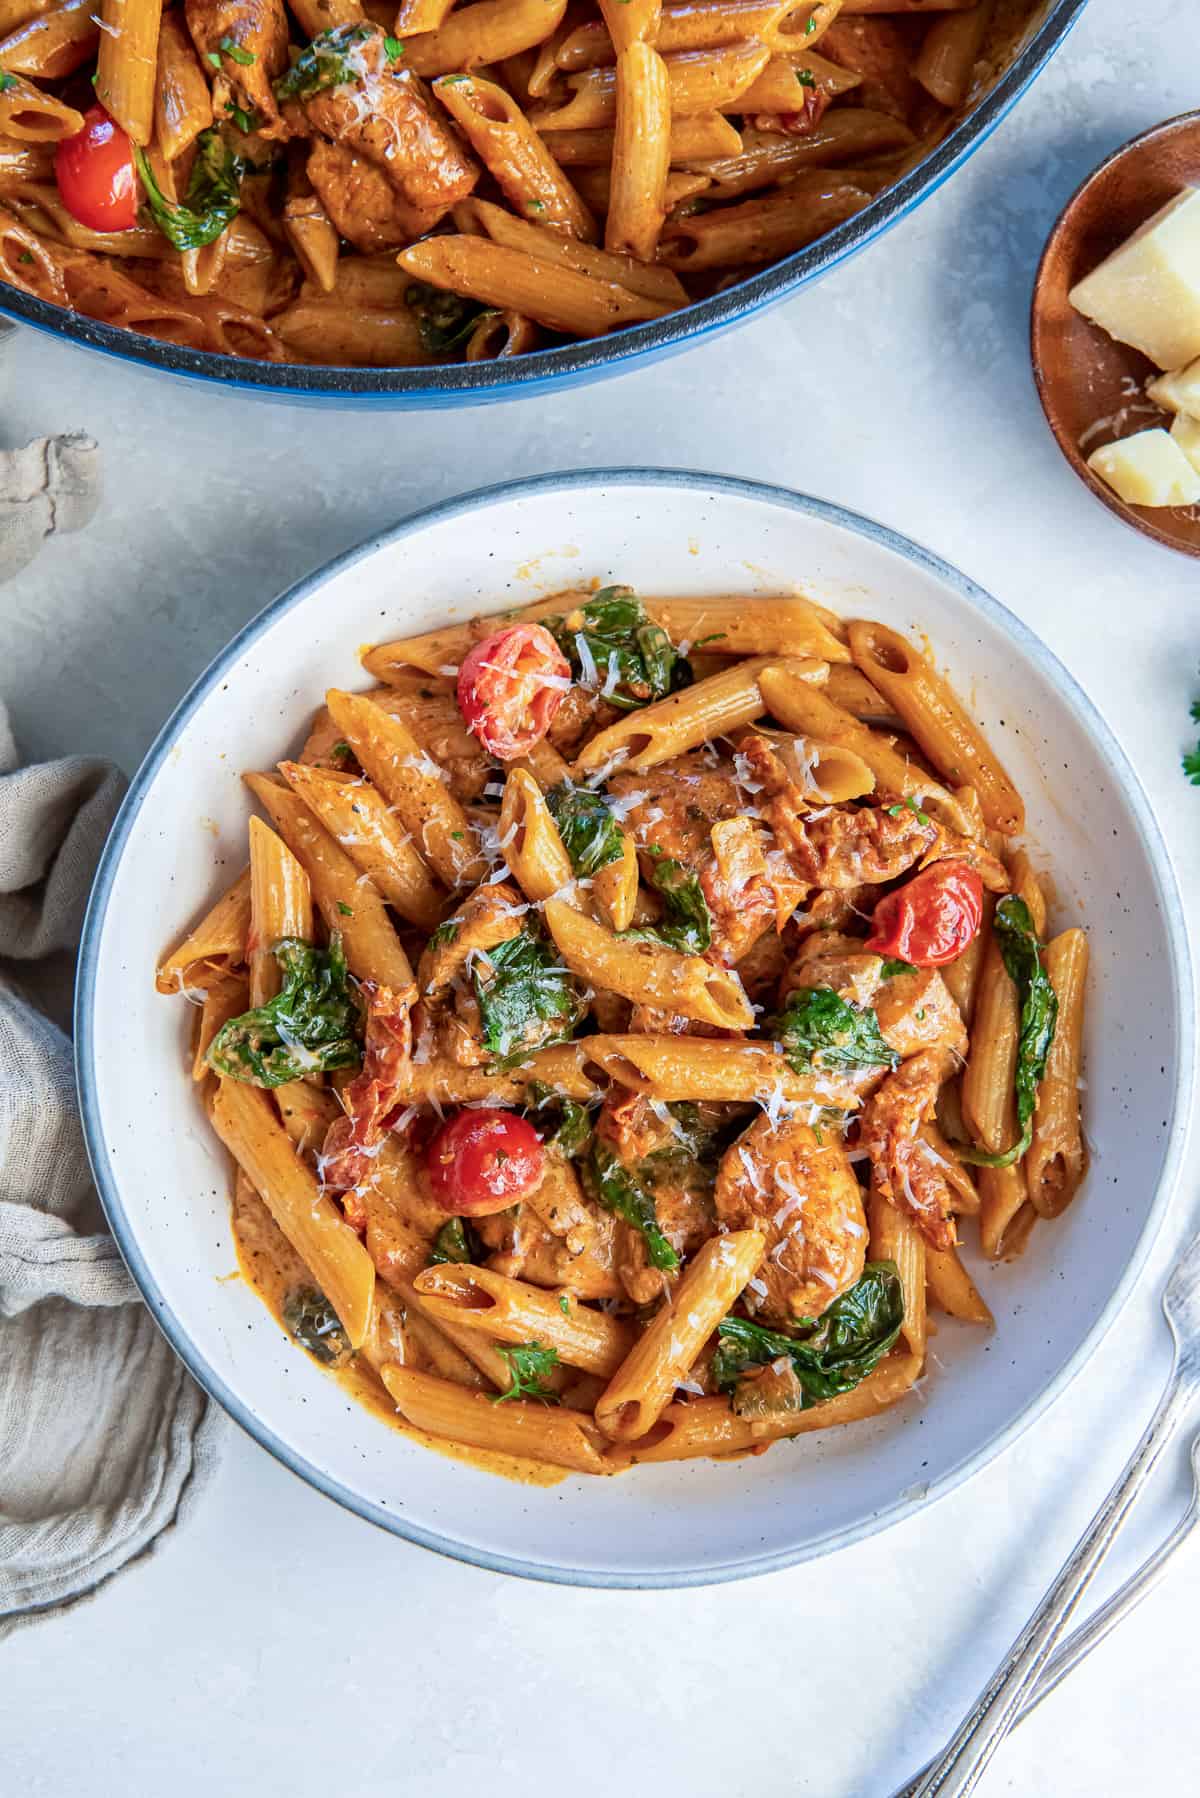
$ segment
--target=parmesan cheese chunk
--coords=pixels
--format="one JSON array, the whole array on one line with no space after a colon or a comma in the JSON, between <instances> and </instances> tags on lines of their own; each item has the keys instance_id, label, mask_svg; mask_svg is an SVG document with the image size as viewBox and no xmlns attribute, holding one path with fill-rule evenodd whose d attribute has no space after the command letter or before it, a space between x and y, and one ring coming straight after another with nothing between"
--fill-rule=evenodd
<instances>
[{"instance_id":1,"label":"parmesan cheese chunk","mask_svg":"<svg viewBox=\"0 0 1200 1798\"><path fill-rule=\"evenodd\" d=\"M1137 347L1162 369L1179 369L1200 356L1200 190L1189 188L1173 199L1069 293L1071 305L1119 341Z\"/></svg>"},{"instance_id":2,"label":"parmesan cheese chunk","mask_svg":"<svg viewBox=\"0 0 1200 1798\"><path fill-rule=\"evenodd\" d=\"M1200 356L1185 368L1159 376L1147 384L1147 396L1164 410L1175 413L1186 413L1200 418Z\"/></svg>"},{"instance_id":3,"label":"parmesan cheese chunk","mask_svg":"<svg viewBox=\"0 0 1200 1798\"><path fill-rule=\"evenodd\" d=\"M1155 507L1186 506L1200 502L1200 469L1194 467L1176 441L1164 429L1151 429L1097 449L1088 459L1088 465L1128 504Z\"/></svg>"},{"instance_id":4,"label":"parmesan cheese chunk","mask_svg":"<svg viewBox=\"0 0 1200 1798\"><path fill-rule=\"evenodd\" d=\"M1200 419L1181 412L1175 417L1170 436L1200 475Z\"/></svg>"}]
</instances>

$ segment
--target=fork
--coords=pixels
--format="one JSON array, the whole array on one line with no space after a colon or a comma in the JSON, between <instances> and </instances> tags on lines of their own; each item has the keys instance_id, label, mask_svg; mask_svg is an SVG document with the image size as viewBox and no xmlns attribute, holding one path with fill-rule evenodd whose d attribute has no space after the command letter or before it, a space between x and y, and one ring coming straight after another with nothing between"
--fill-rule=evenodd
<instances>
[{"instance_id":1,"label":"fork","mask_svg":"<svg viewBox=\"0 0 1200 1798\"><path fill-rule=\"evenodd\" d=\"M929 1766L913 1790L913 1798L968 1798L1003 1738L1030 1701L1043 1673L1049 1673L1054 1646L1103 1560L1157 1460L1200 1387L1200 1236L1194 1238L1177 1262L1164 1291L1163 1308L1173 1336L1174 1352L1171 1373L1160 1403L1126 1465L1058 1577L980 1697L941 1754ZM1077 1653L1052 1678L1055 1685L1079 1657Z\"/></svg>"},{"instance_id":2,"label":"fork","mask_svg":"<svg viewBox=\"0 0 1200 1798\"><path fill-rule=\"evenodd\" d=\"M1022 1700L1011 1727L1021 1723L1159 1583L1176 1551L1180 1549L1200 1520L1200 1434L1193 1440L1190 1452L1194 1485L1190 1502L1169 1535L1090 1618L1062 1643L1041 1672L1031 1692ZM916 1798L920 1781L930 1770L932 1763L896 1791L891 1798Z\"/></svg>"}]
</instances>

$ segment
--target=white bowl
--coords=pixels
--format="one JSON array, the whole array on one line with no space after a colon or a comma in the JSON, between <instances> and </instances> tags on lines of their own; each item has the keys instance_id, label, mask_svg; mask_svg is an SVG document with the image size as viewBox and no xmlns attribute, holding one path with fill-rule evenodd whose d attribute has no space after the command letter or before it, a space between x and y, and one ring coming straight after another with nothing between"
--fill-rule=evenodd
<instances>
[{"instance_id":1,"label":"white bowl","mask_svg":"<svg viewBox=\"0 0 1200 1798\"><path fill-rule=\"evenodd\" d=\"M1130 1291L1165 1212L1181 1147L1193 1063L1192 974L1175 880L1144 793L1115 740L1068 673L1016 617L930 553L862 518L785 491L712 476L632 470L522 480L432 509L344 557L274 602L238 636L187 695L151 748L105 849L85 928L77 1000L77 1069L91 1161L114 1234L159 1324L197 1379L264 1446L329 1496L405 1538L499 1571L600 1586L672 1586L734 1578L796 1562L879 1530L979 1468L1062 1391ZM156 959L244 864L247 798L239 772L269 766L298 743L326 686L366 684L355 654L362 644L520 602L595 577L681 594L803 590L843 611L925 634L1001 754L1027 801L1035 860L1053 869L1062 918L1088 927L1094 964L1087 1035L1087 1124L1095 1159L1082 1196L1061 1220L1039 1227L1025 1260L978 1275L998 1321L995 1336L939 1321L937 1360L917 1395L881 1419L783 1444L757 1459L644 1467L613 1481L572 1479L552 1490L515 1486L416 1446L359 1407L288 1340L233 1270L226 1158L206 1125L184 1067L190 1013L153 990Z\"/></svg>"}]
</instances>

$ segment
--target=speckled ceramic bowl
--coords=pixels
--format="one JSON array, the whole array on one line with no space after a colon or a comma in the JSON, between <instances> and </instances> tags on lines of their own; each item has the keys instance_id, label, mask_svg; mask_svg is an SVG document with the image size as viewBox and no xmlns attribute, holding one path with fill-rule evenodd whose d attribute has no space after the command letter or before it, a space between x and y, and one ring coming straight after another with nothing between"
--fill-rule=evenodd
<instances>
[{"instance_id":1,"label":"speckled ceramic bowl","mask_svg":"<svg viewBox=\"0 0 1200 1798\"><path fill-rule=\"evenodd\" d=\"M1019 620L931 553L862 518L789 492L713 476L628 470L518 482L443 505L400 524L274 601L216 660L167 722L132 786L103 858L84 931L77 1004L78 1075L88 1147L112 1228L158 1322L196 1377L259 1442L321 1490L397 1535L490 1568L553 1580L609 1586L669 1586L735 1578L820 1554L882 1528L966 1478L1063 1391L1127 1296L1165 1211L1181 1147L1193 1056L1193 999L1187 946L1174 879L1144 794L1118 745L1069 674ZM1095 968L1087 1033L1087 1116L1095 1163L1081 1197L1060 1221L1040 1227L1025 1260L978 1274L998 1322L995 1338L939 1320L937 1362L915 1396L879 1420L786 1443L760 1459L647 1467L612 1481L574 1477L552 1490L518 1487L418 1447L360 1408L289 1341L233 1270L227 1162L203 1117L184 1065L191 1014L153 990L157 958L244 863L247 799L238 771L268 766L301 742L317 696L330 684L364 686L358 645L519 602L595 576L680 594L804 590L842 611L927 635L1026 796L1035 859L1052 867L1065 918L1088 926Z\"/></svg>"}]
</instances>

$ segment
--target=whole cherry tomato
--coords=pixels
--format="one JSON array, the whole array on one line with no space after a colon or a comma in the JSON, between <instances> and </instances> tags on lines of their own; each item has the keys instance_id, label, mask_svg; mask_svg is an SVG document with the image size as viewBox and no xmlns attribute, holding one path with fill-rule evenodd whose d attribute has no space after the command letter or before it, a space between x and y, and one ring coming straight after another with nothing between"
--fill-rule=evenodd
<instances>
[{"instance_id":1,"label":"whole cherry tomato","mask_svg":"<svg viewBox=\"0 0 1200 1798\"><path fill-rule=\"evenodd\" d=\"M131 140L101 105L95 104L86 111L82 130L58 142L55 159L56 180L62 200L75 219L89 229L104 232L118 232L135 226L139 194Z\"/></svg>"},{"instance_id":2,"label":"whole cherry tomato","mask_svg":"<svg viewBox=\"0 0 1200 1798\"><path fill-rule=\"evenodd\" d=\"M457 688L458 705L467 726L490 753L502 760L516 759L531 750L545 735L571 684L570 666L550 632L542 625L527 623L504 628L473 647L460 665Z\"/></svg>"},{"instance_id":3,"label":"whole cherry tomato","mask_svg":"<svg viewBox=\"0 0 1200 1798\"><path fill-rule=\"evenodd\" d=\"M964 861L947 861L934 864L879 901L866 947L888 958L899 959L921 967L938 967L957 959L976 935L982 919L983 889L979 874Z\"/></svg>"},{"instance_id":4,"label":"whole cherry tomato","mask_svg":"<svg viewBox=\"0 0 1200 1798\"><path fill-rule=\"evenodd\" d=\"M452 1215L481 1216L507 1209L534 1191L542 1182L545 1158L541 1142L533 1127L517 1114L499 1109L463 1110L440 1129L427 1150L426 1166L434 1198Z\"/></svg>"}]
</instances>

